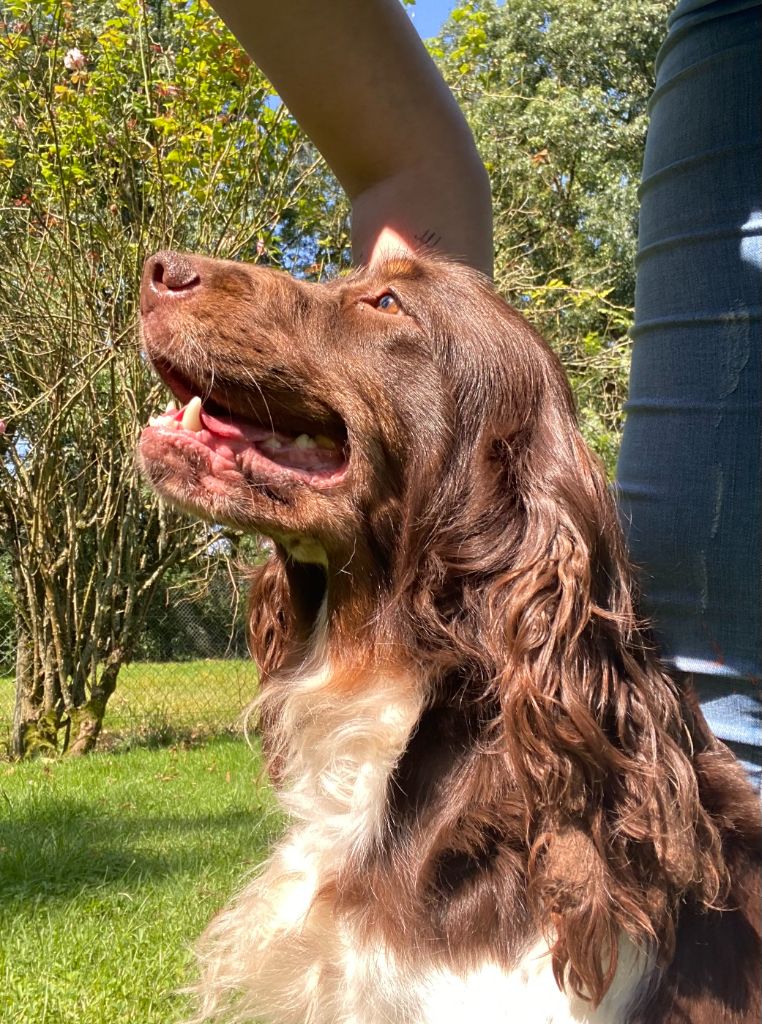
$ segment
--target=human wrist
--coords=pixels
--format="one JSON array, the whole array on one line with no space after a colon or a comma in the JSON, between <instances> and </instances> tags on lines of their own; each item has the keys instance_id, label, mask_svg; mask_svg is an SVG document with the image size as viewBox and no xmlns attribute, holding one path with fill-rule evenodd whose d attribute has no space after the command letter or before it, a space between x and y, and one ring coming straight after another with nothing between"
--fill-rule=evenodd
<instances>
[{"instance_id":1,"label":"human wrist","mask_svg":"<svg viewBox=\"0 0 762 1024\"><path fill-rule=\"evenodd\" d=\"M489 179L478 156L470 157L460 152L458 161L450 165L429 163L407 167L370 185L351 198L353 263L366 264L387 256L408 252L432 252L452 257L492 276L492 215Z\"/></svg>"}]
</instances>

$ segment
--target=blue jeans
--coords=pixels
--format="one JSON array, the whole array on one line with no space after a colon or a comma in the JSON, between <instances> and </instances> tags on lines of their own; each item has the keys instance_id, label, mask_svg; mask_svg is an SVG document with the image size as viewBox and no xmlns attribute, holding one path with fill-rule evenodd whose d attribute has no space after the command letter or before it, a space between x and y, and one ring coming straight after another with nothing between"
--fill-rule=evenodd
<instances>
[{"instance_id":1,"label":"blue jeans","mask_svg":"<svg viewBox=\"0 0 762 1024\"><path fill-rule=\"evenodd\" d=\"M733 749L759 787L762 776L762 267L762 27L762 5L738 0L682 0L670 19L668 35L660 53L642 179L634 344L627 418L618 470L621 509L633 560L641 569L645 608L654 625L665 658L675 671L692 674L707 720L717 736Z\"/></svg>"}]
</instances>

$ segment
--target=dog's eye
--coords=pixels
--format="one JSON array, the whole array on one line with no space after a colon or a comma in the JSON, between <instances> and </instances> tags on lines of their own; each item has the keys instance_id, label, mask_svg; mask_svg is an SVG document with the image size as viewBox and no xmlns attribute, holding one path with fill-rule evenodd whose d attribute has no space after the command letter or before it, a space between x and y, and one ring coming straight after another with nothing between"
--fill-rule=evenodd
<instances>
[{"instance_id":1,"label":"dog's eye","mask_svg":"<svg viewBox=\"0 0 762 1024\"><path fill-rule=\"evenodd\" d=\"M391 293L387 292L378 297L375 303L375 308L386 313L393 314L401 313L402 309L396 297Z\"/></svg>"}]
</instances>

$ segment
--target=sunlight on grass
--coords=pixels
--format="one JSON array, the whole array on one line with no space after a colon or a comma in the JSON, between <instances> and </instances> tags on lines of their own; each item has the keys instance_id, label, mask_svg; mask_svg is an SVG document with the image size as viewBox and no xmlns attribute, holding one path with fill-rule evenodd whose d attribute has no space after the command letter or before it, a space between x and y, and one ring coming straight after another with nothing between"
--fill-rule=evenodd
<instances>
[{"instance_id":1,"label":"sunlight on grass","mask_svg":"<svg viewBox=\"0 0 762 1024\"><path fill-rule=\"evenodd\" d=\"M230 897L242 876L263 858L266 848L281 826L271 793L260 775L260 756L241 740L219 739L191 750L138 748L122 754L98 754L76 761L41 761L0 767L0 1010L2 1024L176 1024L187 1010L186 999L176 991L192 977L191 944L212 914Z\"/></svg>"},{"instance_id":2,"label":"sunlight on grass","mask_svg":"<svg viewBox=\"0 0 762 1024\"><path fill-rule=\"evenodd\" d=\"M166 663L133 663L125 667L120 674L117 690L109 703L105 723L107 730L117 732L132 731L143 722L166 721L179 728L201 727L222 728L236 726L244 710L251 702L256 691L257 669L251 660L223 660L219 659Z\"/></svg>"},{"instance_id":3,"label":"sunlight on grass","mask_svg":"<svg viewBox=\"0 0 762 1024\"><path fill-rule=\"evenodd\" d=\"M118 737L137 742L170 740L180 733L210 733L241 730L242 714L254 698L258 679L256 665L249 659L210 659L170 663L136 662L125 666L120 673L116 691L109 702L104 722L104 739L107 746ZM0 750L9 743L13 710L14 679L0 675Z\"/></svg>"}]
</instances>

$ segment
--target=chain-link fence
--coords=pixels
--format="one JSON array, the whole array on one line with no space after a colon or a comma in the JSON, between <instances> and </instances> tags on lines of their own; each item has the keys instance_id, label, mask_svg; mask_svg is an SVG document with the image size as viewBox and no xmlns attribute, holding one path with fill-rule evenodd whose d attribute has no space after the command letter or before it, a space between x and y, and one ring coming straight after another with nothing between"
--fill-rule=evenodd
<instances>
[{"instance_id":1,"label":"chain-link fence","mask_svg":"<svg viewBox=\"0 0 762 1024\"><path fill-rule=\"evenodd\" d=\"M245 586L231 574L229 564L222 564L201 583L169 585L155 600L133 659L121 668L116 689L106 710L101 748L124 743L164 743L242 729L245 711L255 695L258 674L245 646ZM7 747L11 733L14 699L15 634L13 616L0 612L0 752Z\"/></svg>"},{"instance_id":2,"label":"chain-link fence","mask_svg":"<svg viewBox=\"0 0 762 1024\"><path fill-rule=\"evenodd\" d=\"M104 726L106 743L113 737L126 737L162 741L178 735L194 735L242 728L242 714L255 696L257 673L246 649L244 608L245 600L236 583L223 573L216 573L203 587L187 592L182 588L169 588L155 605L133 660L121 670L117 690L109 703Z\"/></svg>"}]
</instances>

